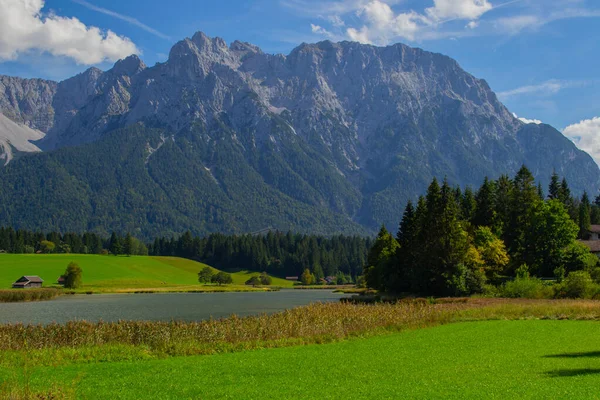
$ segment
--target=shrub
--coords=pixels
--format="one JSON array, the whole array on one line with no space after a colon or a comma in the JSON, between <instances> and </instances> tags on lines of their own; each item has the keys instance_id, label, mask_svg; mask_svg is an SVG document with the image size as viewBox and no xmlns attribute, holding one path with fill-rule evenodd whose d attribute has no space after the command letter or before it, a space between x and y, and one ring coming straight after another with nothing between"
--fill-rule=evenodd
<instances>
[{"instance_id":1,"label":"shrub","mask_svg":"<svg viewBox=\"0 0 600 400\"><path fill-rule=\"evenodd\" d=\"M256 286L261 284L261 279L257 276L253 276L244 283L247 285L249 285Z\"/></svg>"},{"instance_id":2,"label":"shrub","mask_svg":"<svg viewBox=\"0 0 600 400\"><path fill-rule=\"evenodd\" d=\"M272 279L266 272L262 272L260 276L260 283L263 285L267 285L267 286L272 284Z\"/></svg>"},{"instance_id":3,"label":"shrub","mask_svg":"<svg viewBox=\"0 0 600 400\"><path fill-rule=\"evenodd\" d=\"M536 278L522 278L522 277L506 283L500 287L500 296L510 298L529 298L534 299L553 298L553 292L552 288L546 285L540 280Z\"/></svg>"},{"instance_id":4,"label":"shrub","mask_svg":"<svg viewBox=\"0 0 600 400\"><path fill-rule=\"evenodd\" d=\"M600 285L600 267L597 267L590 269L589 272L592 279L595 283L599 283Z\"/></svg>"},{"instance_id":5,"label":"shrub","mask_svg":"<svg viewBox=\"0 0 600 400\"><path fill-rule=\"evenodd\" d=\"M51 253L55 250L56 244L50 241L44 240L40 242L40 246L43 253Z\"/></svg>"},{"instance_id":6,"label":"shrub","mask_svg":"<svg viewBox=\"0 0 600 400\"><path fill-rule=\"evenodd\" d=\"M305 269L300 278L301 281L303 285L311 285L315 283L315 276L312 274L311 273L309 269Z\"/></svg>"},{"instance_id":7,"label":"shrub","mask_svg":"<svg viewBox=\"0 0 600 400\"><path fill-rule=\"evenodd\" d=\"M213 283L217 283L219 286L223 284L229 284L233 283L233 280L231 275L225 272L221 271L216 274L212 276L211 282Z\"/></svg>"},{"instance_id":8,"label":"shrub","mask_svg":"<svg viewBox=\"0 0 600 400\"><path fill-rule=\"evenodd\" d=\"M561 285L557 289L557 297L570 298L591 298L598 290L598 286L593 281L589 273L585 271L575 271L570 273Z\"/></svg>"},{"instance_id":9,"label":"shrub","mask_svg":"<svg viewBox=\"0 0 600 400\"><path fill-rule=\"evenodd\" d=\"M208 283L212 282L212 279L214 274L212 268L205 266L198 274L198 281L201 283Z\"/></svg>"},{"instance_id":10,"label":"shrub","mask_svg":"<svg viewBox=\"0 0 600 400\"><path fill-rule=\"evenodd\" d=\"M64 287L72 289L79 288L82 284L82 269L74 262L70 262L64 274L65 282Z\"/></svg>"},{"instance_id":11,"label":"shrub","mask_svg":"<svg viewBox=\"0 0 600 400\"><path fill-rule=\"evenodd\" d=\"M26 245L24 248L24 253L27 254L32 254L36 251L35 250L33 246Z\"/></svg>"}]
</instances>

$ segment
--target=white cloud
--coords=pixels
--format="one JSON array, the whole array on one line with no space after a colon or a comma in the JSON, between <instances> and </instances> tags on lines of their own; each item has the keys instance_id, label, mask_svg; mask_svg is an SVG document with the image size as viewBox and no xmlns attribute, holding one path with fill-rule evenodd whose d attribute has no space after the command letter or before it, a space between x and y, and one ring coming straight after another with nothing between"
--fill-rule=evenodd
<instances>
[{"instance_id":1,"label":"white cloud","mask_svg":"<svg viewBox=\"0 0 600 400\"><path fill-rule=\"evenodd\" d=\"M519 117L516 113L513 113L513 116L518 119L522 122L526 124L536 124L538 125L544 123L540 120L534 119L528 119L523 117Z\"/></svg>"},{"instance_id":2,"label":"white cloud","mask_svg":"<svg viewBox=\"0 0 600 400\"><path fill-rule=\"evenodd\" d=\"M487 12L493 9L493 5L487 0L434 0L434 7L426 8L425 13L432 19L437 21L447 19L460 19L475 20L479 18Z\"/></svg>"},{"instance_id":3,"label":"white cloud","mask_svg":"<svg viewBox=\"0 0 600 400\"><path fill-rule=\"evenodd\" d=\"M388 4L379 0L373 0L366 4L357 12L357 16L362 17L365 23L360 29L352 28L348 28L346 32L349 37L353 40L365 43L387 44L394 38L398 37L410 40L415 40L417 34L423 27L432 24L425 16L413 11L396 14Z\"/></svg>"},{"instance_id":4,"label":"white cloud","mask_svg":"<svg viewBox=\"0 0 600 400\"><path fill-rule=\"evenodd\" d=\"M365 1L353 0L345 2L325 2L320 5L320 11L326 15L320 14L321 18L328 20L334 17L333 27L340 28L349 25L339 16L351 12L360 19L361 26L348 26L344 33L352 40L364 43L387 44L399 38L411 41L426 39L434 39L449 36L457 36L456 32L449 33L448 35L438 32L438 27L451 20L466 20L470 21L466 28L472 29L478 26L477 21L482 15L493 9L493 5L487 0L433 0L433 6L425 8L422 13L411 10L396 13L391 7L399 1L391 0L371 0ZM308 7L305 1L299 0L289 0L284 4L297 8L301 6ZM332 32L326 31L321 34L328 36ZM327 11L334 13L327 16Z\"/></svg>"},{"instance_id":5,"label":"white cloud","mask_svg":"<svg viewBox=\"0 0 600 400\"><path fill-rule=\"evenodd\" d=\"M523 95L553 95L565 89L578 88L587 86L594 83L594 81L576 80L569 81L567 80L559 80L554 79L535 85L527 85L514 89L498 93L499 97L504 100L513 97Z\"/></svg>"},{"instance_id":6,"label":"white cloud","mask_svg":"<svg viewBox=\"0 0 600 400\"><path fill-rule=\"evenodd\" d=\"M164 39L170 39L170 37L151 27L141 22L137 19L126 15L124 15L108 9L96 6L84 0L71 0L74 2L94 11L107 15L111 16L120 20L127 22L144 30L154 35Z\"/></svg>"},{"instance_id":7,"label":"white cloud","mask_svg":"<svg viewBox=\"0 0 600 400\"><path fill-rule=\"evenodd\" d=\"M105 32L94 26L88 27L76 18L61 17L52 13L46 16L42 15L45 0L0 0L0 60L15 60L20 54L35 50L46 52L56 56L63 56L71 58L80 64L97 64L107 60L114 61L140 52L134 43L128 38L120 36L109 30Z\"/></svg>"},{"instance_id":8,"label":"white cloud","mask_svg":"<svg viewBox=\"0 0 600 400\"><path fill-rule=\"evenodd\" d=\"M525 29L533 29L539 27L542 22L538 16L532 15L518 15L516 16L500 18L493 22L497 30L505 32L511 34L516 34L520 32Z\"/></svg>"},{"instance_id":9,"label":"white cloud","mask_svg":"<svg viewBox=\"0 0 600 400\"><path fill-rule=\"evenodd\" d=\"M340 28L345 26L345 23L342 18L338 15L332 15L325 18L335 27Z\"/></svg>"},{"instance_id":10,"label":"white cloud","mask_svg":"<svg viewBox=\"0 0 600 400\"><path fill-rule=\"evenodd\" d=\"M312 24L311 25L311 29L312 33L318 34L329 38L334 38L335 35L330 32L324 28L318 25Z\"/></svg>"},{"instance_id":11,"label":"white cloud","mask_svg":"<svg viewBox=\"0 0 600 400\"><path fill-rule=\"evenodd\" d=\"M294 9L295 12L318 18L324 21L321 25L327 33L366 43L385 45L401 40L419 42L449 38L453 39L478 35L514 35L527 31L533 31L553 22L564 19L600 17L600 9L590 9L583 0L549 0L545 2L529 0L426 0L419 2L411 2L419 9L413 10L408 9L400 10L395 5L407 3L403 0L280 0L281 4ZM499 16L488 16L493 10L508 9Z\"/></svg>"},{"instance_id":12,"label":"white cloud","mask_svg":"<svg viewBox=\"0 0 600 400\"><path fill-rule=\"evenodd\" d=\"M596 117L591 119L582 121L567 127L563 130L564 135L571 139L579 148L585 151L593 157L596 163L600 165L600 117Z\"/></svg>"}]
</instances>

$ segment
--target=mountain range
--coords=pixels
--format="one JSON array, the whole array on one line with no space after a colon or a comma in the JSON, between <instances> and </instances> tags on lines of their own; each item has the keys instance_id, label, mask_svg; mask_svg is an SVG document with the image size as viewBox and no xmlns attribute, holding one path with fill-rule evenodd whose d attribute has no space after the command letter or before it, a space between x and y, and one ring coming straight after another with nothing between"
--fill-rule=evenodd
<instances>
[{"instance_id":1,"label":"mountain range","mask_svg":"<svg viewBox=\"0 0 600 400\"><path fill-rule=\"evenodd\" d=\"M550 125L521 123L500 101L485 81L468 74L452 58L401 44L379 47L351 42L302 44L286 56L267 54L252 44L237 41L230 44L199 32L173 45L167 61L148 68L136 55L119 61L108 72L94 68L61 82L0 76L0 165L0 224L33 229L72 231L128 231L145 238L178 233L188 229L197 234L212 232L252 232L267 228L327 234L368 234L384 223L393 229L401 218L405 202L423 193L433 175L454 184L479 186L485 176L511 175L525 164L544 185L554 171L566 177L575 193L600 189L600 170L592 158Z\"/></svg>"}]
</instances>

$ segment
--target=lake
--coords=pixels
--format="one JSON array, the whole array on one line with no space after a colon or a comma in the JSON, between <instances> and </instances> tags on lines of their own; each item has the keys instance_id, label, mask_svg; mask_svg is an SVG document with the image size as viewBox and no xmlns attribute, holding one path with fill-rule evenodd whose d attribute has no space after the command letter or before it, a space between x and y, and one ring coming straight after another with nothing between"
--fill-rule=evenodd
<instances>
[{"instance_id":1,"label":"lake","mask_svg":"<svg viewBox=\"0 0 600 400\"><path fill-rule=\"evenodd\" d=\"M187 293L135 294L107 294L62 296L50 301L15 303L0 303L0 324L13 323L37 324L62 323L75 320L98 321L138 320L159 321L195 321L213 318L220 318L232 315L244 316L276 312L316 302L332 302L348 295L333 292L329 290L282 290L277 292Z\"/></svg>"}]
</instances>

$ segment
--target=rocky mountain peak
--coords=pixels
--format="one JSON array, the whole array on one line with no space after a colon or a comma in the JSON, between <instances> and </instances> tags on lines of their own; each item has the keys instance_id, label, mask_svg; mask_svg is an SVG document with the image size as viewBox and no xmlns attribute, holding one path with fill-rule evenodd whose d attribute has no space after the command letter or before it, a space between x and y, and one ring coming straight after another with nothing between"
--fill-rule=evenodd
<instances>
[{"instance_id":1,"label":"rocky mountain peak","mask_svg":"<svg viewBox=\"0 0 600 400\"><path fill-rule=\"evenodd\" d=\"M136 55L132 55L124 59L119 60L115 63L113 67L110 71L114 74L124 76L133 76L147 68L144 62Z\"/></svg>"},{"instance_id":2,"label":"rocky mountain peak","mask_svg":"<svg viewBox=\"0 0 600 400\"><path fill-rule=\"evenodd\" d=\"M373 229L383 222L396 224L400 220L402 208L409 197L424 191L432 176L447 177L452 184L479 186L483 177L514 173L524 163L544 182L555 169L565 175L575 191L594 190L600 185L600 171L588 155L576 149L573 143L549 126L529 127L517 120L499 100L486 82L466 72L450 57L401 44L380 47L352 42L301 44L287 56L264 54L259 47L238 40L230 44L200 32L173 45L167 62L147 68L137 55L119 61L106 73L94 68L58 84L50 82L0 77L0 112L15 122L41 131L47 136L36 144L44 151L98 141L98 145L117 130L137 127L143 149L155 149L147 166L186 143L197 147L181 147L182 154L173 158L190 162L197 178L205 177L215 193L220 193L225 171L233 171L231 187L238 187L237 175L242 169L270 188L302 203L322 206ZM170 142L148 140L149 127L160 127L159 137L173 137ZM35 134L12 127L10 138ZM187 174L173 166L173 183ZM227 202L215 201L214 207L221 207ZM181 184L191 188L191 181Z\"/></svg>"}]
</instances>

